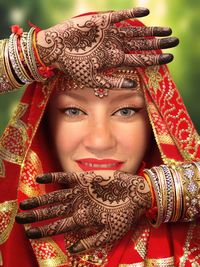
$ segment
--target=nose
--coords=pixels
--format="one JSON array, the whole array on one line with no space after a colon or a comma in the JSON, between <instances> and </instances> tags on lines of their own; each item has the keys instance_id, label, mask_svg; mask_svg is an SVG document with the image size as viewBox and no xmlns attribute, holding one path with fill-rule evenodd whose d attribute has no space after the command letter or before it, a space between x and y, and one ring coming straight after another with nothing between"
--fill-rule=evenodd
<instances>
[{"instance_id":1,"label":"nose","mask_svg":"<svg viewBox=\"0 0 200 267\"><path fill-rule=\"evenodd\" d=\"M97 156L98 157L107 156L111 155L115 148L116 148L117 142L114 133L110 124L108 123L99 123L95 122L91 125L90 125L89 129L85 137L83 142L86 149Z\"/></svg>"}]
</instances>

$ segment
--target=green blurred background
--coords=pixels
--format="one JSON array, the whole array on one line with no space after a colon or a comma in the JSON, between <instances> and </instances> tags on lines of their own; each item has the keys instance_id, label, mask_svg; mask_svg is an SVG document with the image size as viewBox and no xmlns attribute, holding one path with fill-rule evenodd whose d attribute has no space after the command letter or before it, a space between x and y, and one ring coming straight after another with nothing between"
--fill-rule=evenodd
<instances>
[{"instance_id":1,"label":"green blurred background","mask_svg":"<svg viewBox=\"0 0 200 267\"><path fill-rule=\"evenodd\" d=\"M180 45L176 48L168 51L173 53L175 57L174 61L169 65L172 75L179 88L188 110L199 132L200 128L199 113L200 109L200 90L199 90L200 76L200 0L111 0L25 0L0 0L0 27L1 39L10 36L10 25L14 24L18 24L28 31L28 21L42 28L47 28L63 20L84 12L93 11L98 11L113 10L129 8L140 6L148 7L152 13L147 17L141 20L148 25L170 26L173 30L173 35L180 38ZM22 89L15 92L0 96L0 132L2 132L7 123L12 112L23 90Z\"/></svg>"}]
</instances>

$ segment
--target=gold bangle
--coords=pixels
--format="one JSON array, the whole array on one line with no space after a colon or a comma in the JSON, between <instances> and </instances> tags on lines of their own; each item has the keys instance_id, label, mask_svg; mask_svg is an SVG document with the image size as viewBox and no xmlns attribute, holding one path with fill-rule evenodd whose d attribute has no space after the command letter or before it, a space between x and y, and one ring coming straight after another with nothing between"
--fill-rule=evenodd
<instances>
[{"instance_id":1,"label":"gold bangle","mask_svg":"<svg viewBox=\"0 0 200 267\"><path fill-rule=\"evenodd\" d=\"M6 71L7 77L13 88L19 88L23 86L23 84L20 84L16 79L13 74L13 72L12 72L9 58L8 47L8 42L7 40L5 47L5 58L4 56L5 62L4 60Z\"/></svg>"},{"instance_id":2,"label":"gold bangle","mask_svg":"<svg viewBox=\"0 0 200 267\"><path fill-rule=\"evenodd\" d=\"M199 216L200 210L200 175L199 170L196 164L192 163L191 164L187 164L181 165L178 171L181 177L181 181L183 189L183 213L181 217L181 220L186 222L194 220L195 218Z\"/></svg>"},{"instance_id":3,"label":"gold bangle","mask_svg":"<svg viewBox=\"0 0 200 267\"><path fill-rule=\"evenodd\" d=\"M157 211L157 216L154 222L153 217L152 220L150 220L150 224L154 227L156 228L159 227L163 220L163 201L161 192L160 187L160 186L156 173L154 173L152 169L150 170L146 169L145 168L144 173L147 174L150 179L152 183L153 188L155 193L156 201L158 210Z\"/></svg>"},{"instance_id":4,"label":"gold bangle","mask_svg":"<svg viewBox=\"0 0 200 267\"><path fill-rule=\"evenodd\" d=\"M181 184L179 173L175 170L177 169L171 169L171 172L174 179L175 193L175 206L174 213L173 213L171 221L174 222L178 221L180 219L183 209L183 197L182 182Z\"/></svg>"},{"instance_id":5,"label":"gold bangle","mask_svg":"<svg viewBox=\"0 0 200 267\"><path fill-rule=\"evenodd\" d=\"M0 40L0 92L6 92L11 90L12 88L12 84L10 83L8 77L7 79L5 64L4 65L5 48L6 42L9 40L3 39L5 40Z\"/></svg>"}]
</instances>

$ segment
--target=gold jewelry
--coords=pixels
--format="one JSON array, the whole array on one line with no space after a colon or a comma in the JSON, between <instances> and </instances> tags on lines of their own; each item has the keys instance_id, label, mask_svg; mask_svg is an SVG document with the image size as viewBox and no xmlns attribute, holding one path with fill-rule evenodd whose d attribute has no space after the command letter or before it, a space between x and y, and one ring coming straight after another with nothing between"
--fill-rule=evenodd
<instances>
[{"instance_id":1,"label":"gold jewelry","mask_svg":"<svg viewBox=\"0 0 200 267\"><path fill-rule=\"evenodd\" d=\"M23 66L23 65L20 58L18 51L17 42L18 37L17 35L13 33L10 37L9 40L9 47L8 52L9 50L9 57L12 64L12 66L17 76L20 80L21 82L25 84L29 84L29 83L33 82L33 80L28 74Z\"/></svg>"},{"instance_id":2,"label":"gold jewelry","mask_svg":"<svg viewBox=\"0 0 200 267\"><path fill-rule=\"evenodd\" d=\"M4 60L5 54L5 48L6 42L9 40L5 39L4 40L0 40L0 92L4 92L9 91L11 90L13 86L7 76L5 64Z\"/></svg>"},{"instance_id":3,"label":"gold jewelry","mask_svg":"<svg viewBox=\"0 0 200 267\"><path fill-rule=\"evenodd\" d=\"M171 172L174 179L174 183L175 191L174 189L175 195L175 206L174 211L172 217L170 221L175 222L179 220L180 219L183 207L183 192L182 185L179 174L176 169L171 168Z\"/></svg>"},{"instance_id":4,"label":"gold jewelry","mask_svg":"<svg viewBox=\"0 0 200 267\"><path fill-rule=\"evenodd\" d=\"M13 73L15 71L12 71L11 67L11 63L9 57L9 53L8 40L5 45L5 47L4 61L6 72L7 78L12 86L12 88L19 88L23 86L23 84L19 82L18 82Z\"/></svg>"},{"instance_id":5,"label":"gold jewelry","mask_svg":"<svg viewBox=\"0 0 200 267\"><path fill-rule=\"evenodd\" d=\"M153 168L151 169L145 169L144 172L150 179L152 183L153 188L155 193L156 201L158 210L157 211L157 215L155 219L151 217L150 224L156 228L160 226L160 225L163 221L163 209L164 211L163 202L163 198L161 190L161 186L158 179L157 175L154 169Z\"/></svg>"},{"instance_id":6,"label":"gold jewelry","mask_svg":"<svg viewBox=\"0 0 200 267\"><path fill-rule=\"evenodd\" d=\"M25 52L24 57L26 57L27 67L28 65L29 70L35 81L42 82L44 82L46 79L39 74L33 49L33 39L35 30L36 29L32 27L29 31L27 37L27 44L26 42L27 50L26 48L27 55Z\"/></svg>"},{"instance_id":7,"label":"gold jewelry","mask_svg":"<svg viewBox=\"0 0 200 267\"><path fill-rule=\"evenodd\" d=\"M186 222L194 220L199 214L200 210L200 174L198 166L199 166L199 163L190 163L192 164L187 164L181 165L178 171L181 177L181 179L183 190L183 212L181 217L181 221L185 221Z\"/></svg>"}]
</instances>

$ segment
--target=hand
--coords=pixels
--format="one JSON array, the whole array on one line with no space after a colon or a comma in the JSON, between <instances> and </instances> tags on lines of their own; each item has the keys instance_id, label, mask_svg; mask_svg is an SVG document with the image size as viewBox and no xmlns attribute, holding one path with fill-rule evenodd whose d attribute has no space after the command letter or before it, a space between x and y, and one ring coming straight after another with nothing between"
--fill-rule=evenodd
<instances>
[{"instance_id":1,"label":"hand","mask_svg":"<svg viewBox=\"0 0 200 267\"><path fill-rule=\"evenodd\" d=\"M94 172L72 173L55 173L47 174L43 176L37 177L37 182L42 183L48 183L55 182L67 184L68 189L64 189L53 192L21 202L20 207L25 210L37 207L46 206L46 207L17 214L16 221L19 223L27 223L34 222L51 218L65 217L47 225L30 229L26 231L28 238L37 238L55 235L84 228L88 228L96 227L97 233L84 239L80 240L69 249L70 253L77 253L92 248L96 248L109 243L119 240L151 205L151 194L148 184L144 178L139 176L134 176L128 173L117 171L104 171L103 176L101 171Z\"/></svg>"},{"instance_id":2,"label":"hand","mask_svg":"<svg viewBox=\"0 0 200 267\"><path fill-rule=\"evenodd\" d=\"M155 55L155 53L149 54L127 54L131 51L159 49L172 47L178 44L178 39L173 37L157 39L146 39L145 36L166 36L171 34L171 28L153 27L135 27L131 26L118 28L115 23L131 18L142 17L148 15L149 10L145 8L136 8L132 9L78 17L65 21L46 30L39 32L37 38L37 47L41 58L46 65L53 65L57 67L61 70L69 74L72 78L80 83L89 87L99 88L113 88L119 87L130 88L135 86L135 82L125 78L113 78L105 75L100 71L110 68L121 66L126 66L141 67L169 63L173 58L172 54Z\"/></svg>"}]
</instances>

